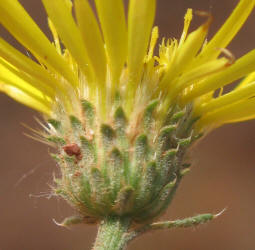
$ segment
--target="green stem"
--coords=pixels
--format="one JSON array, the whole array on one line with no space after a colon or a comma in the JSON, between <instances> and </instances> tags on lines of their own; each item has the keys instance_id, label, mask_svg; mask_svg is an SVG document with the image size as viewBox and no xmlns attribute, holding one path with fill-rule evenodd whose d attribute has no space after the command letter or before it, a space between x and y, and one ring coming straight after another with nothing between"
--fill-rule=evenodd
<instances>
[{"instance_id":1,"label":"green stem","mask_svg":"<svg viewBox=\"0 0 255 250\"><path fill-rule=\"evenodd\" d=\"M102 221L98 231L97 237L94 245L93 250L122 250L126 248L127 243L129 240L128 234L127 234L130 224L130 219L126 218L114 217L107 217Z\"/></svg>"}]
</instances>

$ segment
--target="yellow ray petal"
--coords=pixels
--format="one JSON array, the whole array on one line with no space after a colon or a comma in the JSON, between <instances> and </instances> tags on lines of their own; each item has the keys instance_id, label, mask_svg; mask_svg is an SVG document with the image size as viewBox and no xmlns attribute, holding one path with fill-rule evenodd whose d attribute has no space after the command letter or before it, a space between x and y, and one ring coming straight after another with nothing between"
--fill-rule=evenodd
<instances>
[{"instance_id":1,"label":"yellow ray petal","mask_svg":"<svg viewBox=\"0 0 255 250\"><path fill-rule=\"evenodd\" d=\"M128 64L129 80L132 84L137 83L140 79L142 71L142 64L143 66L145 56L147 52L150 37L155 15L156 4L156 0L129 0L128 23Z\"/></svg>"},{"instance_id":2,"label":"yellow ray petal","mask_svg":"<svg viewBox=\"0 0 255 250\"><path fill-rule=\"evenodd\" d=\"M26 82L30 84L35 88L39 90L46 95L52 98L55 98L56 93L54 90L54 89L47 85L43 82L28 75L21 71L20 71L12 65L0 57L0 70L1 74L0 78L3 77L9 78L8 77L10 74L15 75L20 78Z\"/></svg>"},{"instance_id":3,"label":"yellow ray petal","mask_svg":"<svg viewBox=\"0 0 255 250\"><path fill-rule=\"evenodd\" d=\"M237 85L236 89L238 89L244 87L248 84L255 81L255 72L254 72L250 74L246 77Z\"/></svg>"},{"instance_id":4,"label":"yellow ray petal","mask_svg":"<svg viewBox=\"0 0 255 250\"><path fill-rule=\"evenodd\" d=\"M95 71L95 74L98 79L99 83L103 84L105 82L106 74L106 56L104 47L104 43L102 37L97 21L88 1L89 0L75 0L75 11L78 25L85 45L91 62Z\"/></svg>"},{"instance_id":5,"label":"yellow ray petal","mask_svg":"<svg viewBox=\"0 0 255 250\"><path fill-rule=\"evenodd\" d=\"M0 91L4 92L5 93L14 99L32 108L41 111L39 112L50 113L50 109L52 104L52 100L42 92L36 88L35 88L2 65L0 63Z\"/></svg>"},{"instance_id":6,"label":"yellow ray petal","mask_svg":"<svg viewBox=\"0 0 255 250\"><path fill-rule=\"evenodd\" d=\"M212 60L197 67L188 71L184 74L177 80L173 83L173 85L172 89L169 93L172 98L181 93L181 91L190 86L194 82L199 80L204 77L214 74L224 69L228 66L229 66L229 60L225 58L222 58L218 59Z\"/></svg>"},{"instance_id":7,"label":"yellow ray petal","mask_svg":"<svg viewBox=\"0 0 255 250\"><path fill-rule=\"evenodd\" d=\"M224 86L246 75L247 75L255 70L255 50L252 50L252 51L245 55L239 59L231 66L225 70L214 75L210 77L206 80L194 85L192 89L190 91L186 92L182 99L183 103L185 103L189 102L197 97L202 95L206 93Z\"/></svg>"},{"instance_id":8,"label":"yellow ray petal","mask_svg":"<svg viewBox=\"0 0 255 250\"><path fill-rule=\"evenodd\" d=\"M190 65L192 61L195 57L201 48L205 40L210 25L212 20L210 16L206 23L205 23L196 30L189 34L187 38L182 46L178 48L175 59L167 71L160 84L163 88L169 87L172 82L172 78L173 79L177 76Z\"/></svg>"},{"instance_id":9,"label":"yellow ray petal","mask_svg":"<svg viewBox=\"0 0 255 250\"><path fill-rule=\"evenodd\" d=\"M49 0L42 0L43 4L50 19L53 23L59 35L67 49L69 50L73 57L75 59L89 81L93 80L93 71L92 66L88 57L87 51L82 38L79 30L73 18L72 13L72 7L69 0L53 0L55 1Z\"/></svg>"},{"instance_id":10,"label":"yellow ray petal","mask_svg":"<svg viewBox=\"0 0 255 250\"><path fill-rule=\"evenodd\" d=\"M204 128L208 126L212 126L217 127L223 125L221 124L236 122L253 119L255 118L254 109L255 111L255 98L251 98L247 100L242 100L238 102L224 107L216 110L205 115L199 120L197 124L197 128L200 129Z\"/></svg>"},{"instance_id":11,"label":"yellow ray petal","mask_svg":"<svg viewBox=\"0 0 255 250\"><path fill-rule=\"evenodd\" d=\"M17 0L6 1L0 1L0 21L3 26L18 40L30 51L37 57L46 65L51 69L53 69L64 76L65 78L76 86L77 80L71 71L69 67L65 62L63 58L59 55L54 47L36 24L28 14Z\"/></svg>"},{"instance_id":12,"label":"yellow ray petal","mask_svg":"<svg viewBox=\"0 0 255 250\"><path fill-rule=\"evenodd\" d=\"M22 91L25 92L29 95L35 99L36 99L39 101L45 102L45 105L49 104L49 101L52 99L43 92L40 89L36 88L27 82L25 81L6 67L4 65L0 64L0 80L2 84L5 84L13 86L16 88L18 88Z\"/></svg>"},{"instance_id":13,"label":"yellow ray petal","mask_svg":"<svg viewBox=\"0 0 255 250\"><path fill-rule=\"evenodd\" d=\"M199 56L200 59L205 60L209 58L216 58L220 53L220 51L216 49L219 48L225 48L231 41L235 36L249 16L255 5L255 0L241 0L231 15L224 24L221 28L206 46ZM197 61L201 62L201 60Z\"/></svg>"},{"instance_id":14,"label":"yellow ray petal","mask_svg":"<svg viewBox=\"0 0 255 250\"><path fill-rule=\"evenodd\" d=\"M48 25L52 34L54 42L54 44L58 53L61 54L62 54L62 50L61 48L59 36L54 25L52 21L48 18Z\"/></svg>"},{"instance_id":15,"label":"yellow ray petal","mask_svg":"<svg viewBox=\"0 0 255 250\"><path fill-rule=\"evenodd\" d=\"M118 85L121 72L127 57L127 31L125 19L125 15L124 8L122 0L95 0L97 10L106 46L107 55L110 68L113 88L114 90L114 85Z\"/></svg>"},{"instance_id":16,"label":"yellow ray petal","mask_svg":"<svg viewBox=\"0 0 255 250\"><path fill-rule=\"evenodd\" d=\"M20 70L24 71L25 72L35 78L45 83L46 84L48 84L55 89L58 89L59 93L60 91L65 95L67 95L66 91L65 86L55 79L49 74L47 70L46 70L38 64L14 48L6 42L1 38L0 39L0 56Z\"/></svg>"},{"instance_id":17,"label":"yellow ray petal","mask_svg":"<svg viewBox=\"0 0 255 250\"><path fill-rule=\"evenodd\" d=\"M0 92L3 92L9 96L16 101L21 103L36 110L45 114L49 116L51 115L51 109L43 103L40 102L24 92L18 88L15 87L10 85L3 84L0 79Z\"/></svg>"},{"instance_id":18,"label":"yellow ray petal","mask_svg":"<svg viewBox=\"0 0 255 250\"><path fill-rule=\"evenodd\" d=\"M246 85L241 88L237 89L234 90L224 95L217 98L213 99L207 103L205 103L197 108L197 109L196 113L201 114L203 114L207 112L210 112L218 108L225 107L223 106L227 105L240 101L244 99L247 99L253 96L255 96L255 82L253 82L251 83Z\"/></svg>"}]
</instances>

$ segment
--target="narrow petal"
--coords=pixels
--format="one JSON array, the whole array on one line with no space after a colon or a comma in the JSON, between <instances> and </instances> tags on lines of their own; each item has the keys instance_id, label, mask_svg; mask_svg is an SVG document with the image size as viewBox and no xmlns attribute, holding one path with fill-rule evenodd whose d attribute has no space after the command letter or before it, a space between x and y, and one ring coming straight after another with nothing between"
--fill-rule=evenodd
<instances>
[{"instance_id":1,"label":"narrow petal","mask_svg":"<svg viewBox=\"0 0 255 250\"><path fill-rule=\"evenodd\" d=\"M210 112L218 108L224 107L226 105L232 104L236 102L240 101L244 99L247 99L255 95L255 82L254 82L247 85L242 87L243 88L236 89L224 95L214 99L207 103L198 107L197 113L202 114L208 112Z\"/></svg>"},{"instance_id":2,"label":"narrow petal","mask_svg":"<svg viewBox=\"0 0 255 250\"><path fill-rule=\"evenodd\" d=\"M236 89L238 89L244 87L248 84L250 84L250 83L255 81L255 72L253 72L246 77L237 85Z\"/></svg>"},{"instance_id":3,"label":"narrow petal","mask_svg":"<svg viewBox=\"0 0 255 250\"><path fill-rule=\"evenodd\" d=\"M182 46L178 48L175 59L166 72L165 75L160 83L163 89L164 87L165 89L168 85L168 88L174 78L180 74L183 70L187 69L201 48L205 40L206 36L208 32L208 29L212 21L210 17L209 17L206 23L205 23L196 30L189 34L187 38Z\"/></svg>"},{"instance_id":4,"label":"narrow petal","mask_svg":"<svg viewBox=\"0 0 255 250\"><path fill-rule=\"evenodd\" d=\"M43 103L32 97L18 88L15 87L10 85L3 84L0 79L0 92L3 92L9 96L16 101L21 103L29 107L34 109L47 115L50 116L51 112L51 109Z\"/></svg>"},{"instance_id":5,"label":"narrow petal","mask_svg":"<svg viewBox=\"0 0 255 250\"><path fill-rule=\"evenodd\" d=\"M173 97L176 95L181 93L181 91L188 87L196 81L197 81L203 78L203 77L207 77L220 71L224 69L229 66L229 60L225 58L223 58L219 59L213 60L192 69L184 74L177 80L173 83L172 91L168 93Z\"/></svg>"},{"instance_id":6,"label":"narrow petal","mask_svg":"<svg viewBox=\"0 0 255 250\"><path fill-rule=\"evenodd\" d=\"M227 123L230 123L243 121L253 119L255 118L254 109L255 111L255 98L251 98L247 100L243 100L236 103L232 104L229 105L216 110L205 115L198 121L197 126L198 130L203 128L212 126L213 127L217 127Z\"/></svg>"},{"instance_id":7,"label":"narrow petal","mask_svg":"<svg viewBox=\"0 0 255 250\"><path fill-rule=\"evenodd\" d=\"M236 102L240 101L244 99L247 99L255 95L255 82L254 82L247 85L242 88L237 89L230 92L224 95L214 99L209 102L204 104L197 108L197 113L202 114L208 112L210 112L218 108L222 107L226 105L232 104Z\"/></svg>"},{"instance_id":8,"label":"narrow petal","mask_svg":"<svg viewBox=\"0 0 255 250\"><path fill-rule=\"evenodd\" d=\"M0 64L0 91L4 92L5 93L14 99L32 108L44 113L50 113L50 109L52 104L52 100L42 92L36 88L32 86L21 78L19 77L7 68Z\"/></svg>"},{"instance_id":9,"label":"narrow petal","mask_svg":"<svg viewBox=\"0 0 255 250\"><path fill-rule=\"evenodd\" d=\"M48 84L55 89L57 88L58 90L63 92L63 94L66 94L66 91L64 87L60 82L55 80L45 69L31 59L24 55L6 42L1 37L0 39L0 56L13 65L17 68L25 72L33 77L38 79L46 84Z\"/></svg>"},{"instance_id":10,"label":"narrow petal","mask_svg":"<svg viewBox=\"0 0 255 250\"><path fill-rule=\"evenodd\" d=\"M210 77L206 80L194 85L192 89L185 94L182 99L184 103L185 103L189 102L197 97L207 93L208 92L215 90L243 77L254 71L255 71L255 50L252 50L252 51L245 55L239 59L231 66L225 70L214 75Z\"/></svg>"},{"instance_id":11,"label":"narrow petal","mask_svg":"<svg viewBox=\"0 0 255 250\"><path fill-rule=\"evenodd\" d=\"M106 46L107 56L110 68L112 81L111 79L112 85L117 85L119 82L119 78L125 62L126 62L127 52L127 31L125 17L125 13L123 4L122 0L95 0L97 10Z\"/></svg>"},{"instance_id":12,"label":"narrow petal","mask_svg":"<svg viewBox=\"0 0 255 250\"><path fill-rule=\"evenodd\" d=\"M140 79L142 70L142 66L144 62L145 56L146 56L150 38L152 27L154 22L156 6L156 0L129 0L128 24L128 62L129 80L132 84L137 83Z\"/></svg>"},{"instance_id":13,"label":"narrow petal","mask_svg":"<svg viewBox=\"0 0 255 250\"><path fill-rule=\"evenodd\" d=\"M55 94L56 94L53 88L41 81L32 77L21 71L20 71L12 65L4 60L5 59L0 58L0 66L1 74L0 78L2 77L6 77L6 75L10 74L10 73L20 78L26 82L30 84L35 88L39 90L46 95L52 98L55 98Z\"/></svg>"},{"instance_id":14,"label":"narrow petal","mask_svg":"<svg viewBox=\"0 0 255 250\"><path fill-rule=\"evenodd\" d=\"M89 4L88 0L75 0L75 11L78 25L85 45L91 62L95 71L95 74L101 84L105 82L106 74L106 56L104 47L104 43L102 37L96 18Z\"/></svg>"},{"instance_id":15,"label":"narrow petal","mask_svg":"<svg viewBox=\"0 0 255 250\"><path fill-rule=\"evenodd\" d=\"M63 1L64 0L42 0L43 4L50 19L53 23L61 39L66 47L77 62L80 67L89 81L93 80L93 71L92 66L88 57L87 51L82 38L79 30L73 18L72 13L72 8L71 1L67 0Z\"/></svg>"},{"instance_id":16,"label":"narrow petal","mask_svg":"<svg viewBox=\"0 0 255 250\"><path fill-rule=\"evenodd\" d=\"M75 85L77 83L76 79L68 66L65 62L63 58L59 55L54 47L36 24L24 9L20 3L16 0L6 1L0 1L0 21L3 26L21 43L30 51L37 57L46 65L51 69L53 69L64 76L70 82Z\"/></svg>"},{"instance_id":17,"label":"narrow petal","mask_svg":"<svg viewBox=\"0 0 255 250\"><path fill-rule=\"evenodd\" d=\"M220 54L220 51L216 49L219 48L225 48L231 41L243 25L249 16L255 5L255 0L241 0L231 15L224 24L221 28L206 46L199 56L202 60L204 60L215 58Z\"/></svg>"},{"instance_id":18,"label":"narrow petal","mask_svg":"<svg viewBox=\"0 0 255 250\"><path fill-rule=\"evenodd\" d=\"M61 48L59 36L54 25L52 21L48 18L48 25L53 37L54 43L56 49L59 54L62 54L62 50Z\"/></svg>"},{"instance_id":19,"label":"narrow petal","mask_svg":"<svg viewBox=\"0 0 255 250\"><path fill-rule=\"evenodd\" d=\"M2 84L12 85L13 86L17 88L18 88L24 92L25 92L30 95L34 98L40 101L45 101L45 105L46 104L50 102L46 100L49 99L45 94L45 93L40 90L41 89L36 88L27 82L25 81L2 64L0 64L0 80Z\"/></svg>"}]
</instances>

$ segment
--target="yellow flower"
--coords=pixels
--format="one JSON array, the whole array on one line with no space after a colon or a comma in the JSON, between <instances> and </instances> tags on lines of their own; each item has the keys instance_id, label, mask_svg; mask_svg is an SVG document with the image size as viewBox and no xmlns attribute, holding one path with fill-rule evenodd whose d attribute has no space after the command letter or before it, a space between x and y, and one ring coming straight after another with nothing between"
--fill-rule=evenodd
<instances>
[{"instance_id":1,"label":"yellow flower","mask_svg":"<svg viewBox=\"0 0 255 250\"><path fill-rule=\"evenodd\" d=\"M99 114L99 119L109 122L112 109L117 99L121 97L122 107L129 118L139 121L139 112L153 100L159 99L160 103L158 120L162 123L172 106L183 107L191 103L193 107L193 118L197 120L196 128L200 131L213 128L226 123L248 120L255 118L254 110L255 104L255 49L234 62L232 55L225 49L245 22L255 5L255 0L241 0L225 23L211 40L207 42L207 34L213 18L207 13L198 12L197 15L204 16L208 20L193 32L189 32L189 26L193 16L192 9L188 10L185 16L184 28L180 39L164 39L160 45L158 56L154 56L154 48L158 39L158 28L153 26L156 4L156 0L130 0L127 18L122 0L95 0L99 23L87 0L74 0L74 6L70 0L42 0L44 6L49 18L48 23L53 36L53 44L49 40L32 19L17 0L6 0L0 2L0 20L2 25L36 58L36 62L24 55L0 38L0 90L20 102L43 113L49 118L58 118L63 114L80 116L80 100L86 99L96 107ZM226 94L215 97L215 91L241 78L240 84L233 90ZM75 18L72 13L74 7Z\"/></svg>"},{"instance_id":2,"label":"yellow flower","mask_svg":"<svg viewBox=\"0 0 255 250\"><path fill-rule=\"evenodd\" d=\"M54 41L50 41L24 9L18 0L1 0L0 5L0 22L33 56L34 60L18 51L0 37L0 90L16 100L42 113L45 117L44 132L32 130L40 140L56 147L58 152L53 155L58 164L61 174L55 181L54 193L64 198L78 211L79 215L65 220L62 225L103 221L99 234L110 235L107 228L111 220L118 224L118 220L125 224L123 242L130 239L129 234L138 224L145 225L164 212L172 200L182 178L190 170L186 160L186 151L201 135L223 124L247 120L255 118L255 49L236 60L227 47L243 25L255 6L255 0L240 0L234 11L211 40L207 41L208 31L212 23L212 16L208 13L200 11L194 14L205 20L201 26L190 33L189 29L194 13L189 8L184 18L184 27L180 39L163 39L159 46L158 53L154 52L158 41L158 27L153 27L156 5L156 0L130 0L127 13L122 0L94 0L96 12L94 14L89 0L41 0L48 15L48 24ZM209 214L179 221L175 225L188 226L203 223L216 217ZM240 82L233 90L223 95L223 87L240 79ZM101 247L104 241L99 240L95 245ZM120 238L118 225L118 242ZM135 227L131 226L135 222Z\"/></svg>"}]
</instances>

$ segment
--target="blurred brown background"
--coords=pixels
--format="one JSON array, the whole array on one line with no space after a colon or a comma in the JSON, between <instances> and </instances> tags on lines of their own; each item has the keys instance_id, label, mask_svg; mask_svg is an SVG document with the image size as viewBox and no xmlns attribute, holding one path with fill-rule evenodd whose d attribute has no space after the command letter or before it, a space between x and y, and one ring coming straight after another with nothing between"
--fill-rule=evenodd
<instances>
[{"instance_id":1,"label":"blurred brown background","mask_svg":"<svg viewBox=\"0 0 255 250\"><path fill-rule=\"evenodd\" d=\"M206 212L216 213L226 207L227 211L218 219L208 224L196 228L165 231L145 235L132 243L128 249L133 250L203 250L255 250L255 215L254 211L255 201L254 193L255 189L255 121L243 123L225 126L213 132L193 150L192 157L194 162L192 171L184 180L172 205L164 216L165 219L174 219ZM17 103L0 93L0 152L1 158L0 171L0 250L83 250L91 248L96 232L96 227L84 225L74 227L70 230L56 226L53 222L53 218L60 221L67 216L72 215L73 211L62 201L49 196L53 173L57 169L53 161L49 156L47 146L43 145L24 136L22 132L28 132L20 123L28 124L33 127L39 127L34 120L34 116L38 116L35 112ZM238 0L177 0L158 0L158 4L156 24L160 26L161 35L169 37L179 37L183 26L183 17L187 8L191 7L196 10L212 11L214 18L210 36L217 30L234 7ZM237 57L254 48L255 40L254 24L255 18L255 12L253 14L229 48ZM48 34L45 16L40 0L20 0L24 6L32 16ZM15 44L15 40L1 28L0 34L13 44ZM195 16L192 27L193 29L204 20Z\"/></svg>"}]
</instances>

